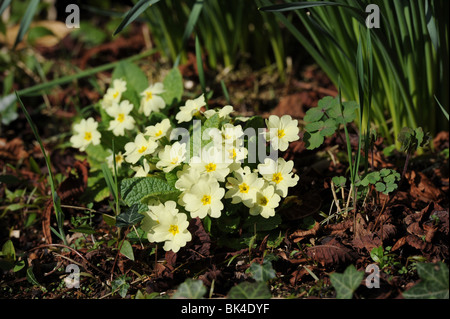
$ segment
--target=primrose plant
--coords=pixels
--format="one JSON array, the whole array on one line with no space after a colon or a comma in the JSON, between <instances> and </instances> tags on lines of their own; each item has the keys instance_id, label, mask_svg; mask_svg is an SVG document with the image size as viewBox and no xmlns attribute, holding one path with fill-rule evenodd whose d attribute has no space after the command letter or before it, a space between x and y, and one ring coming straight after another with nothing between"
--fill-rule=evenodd
<instances>
[{"instance_id":1,"label":"primrose plant","mask_svg":"<svg viewBox=\"0 0 450 319\"><path fill-rule=\"evenodd\" d=\"M99 115L97 120L92 116L79 122L73 126L72 146L86 152L92 168L108 165L115 175L121 209L115 217L117 227L133 226L139 223L149 242L162 243L164 250L177 252L193 239L189 229L190 221L195 218L201 219L209 231L214 220L220 226L222 219L238 215L241 224L255 218L269 219L275 216L277 208L288 194L288 189L296 185L299 179L293 172L294 163L277 156L279 151L285 151L291 142L299 139L298 121L287 115L280 117L272 115L264 121L261 117L244 118L232 116L233 108L230 104L218 109L209 109L204 94L182 102L179 88L183 87L178 70L174 69L163 82L137 87L135 78L115 78L100 102L95 107Z\"/></svg>"}]
</instances>

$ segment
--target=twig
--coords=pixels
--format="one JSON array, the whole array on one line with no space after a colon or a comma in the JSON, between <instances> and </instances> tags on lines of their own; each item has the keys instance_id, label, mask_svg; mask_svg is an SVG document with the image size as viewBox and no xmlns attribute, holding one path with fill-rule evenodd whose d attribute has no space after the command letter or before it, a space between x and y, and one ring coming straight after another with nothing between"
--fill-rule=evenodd
<instances>
[{"instance_id":1,"label":"twig","mask_svg":"<svg viewBox=\"0 0 450 319\"><path fill-rule=\"evenodd\" d=\"M81 254L76 250L73 248L63 244L45 244L33 248L29 250L31 251L43 248L54 247L60 247L68 249L74 252L88 264L89 266L102 273L105 275L107 275L107 273L102 270L98 268L92 264Z\"/></svg>"}]
</instances>

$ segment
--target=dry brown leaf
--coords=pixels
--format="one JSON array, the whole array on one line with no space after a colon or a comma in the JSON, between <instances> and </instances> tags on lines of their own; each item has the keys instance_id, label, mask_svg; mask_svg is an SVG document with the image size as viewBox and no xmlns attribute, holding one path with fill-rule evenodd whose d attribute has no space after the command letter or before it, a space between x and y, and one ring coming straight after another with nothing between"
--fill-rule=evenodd
<instances>
[{"instance_id":1,"label":"dry brown leaf","mask_svg":"<svg viewBox=\"0 0 450 319\"><path fill-rule=\"evenodd\" d=\"M312 229L308 230L297 230L290 235L289 238L295 243L299 242L304 239L311 236L315 236L319 230L320 228L320 223L319 223L316 221Z\"/></svg>"},{"instance_id":2,"label":"dry brown leaf","mask_svg":"<svg viewBox=\"0 0 450 319\"><path fill-rule=\"evenodd\" d=\"M75 29L68 28L64 22L58 21L50 21L44 20L30 23L30 29L37 27L43 27L51 31L54 35L49 35L43 36L37 39L35 44L36 46L49 47L55 46L57 44L68 34ZM6 32L6 37L0 33L0 43L5 44L10 48L12 48L15 42L17 35L19 31L20 25L15 25L8 28ZM18 44L16 48L20 50L25 47L25 40L27 37L26 33L22 42Z\"/></svg>"},{"instance_id":3,"label":"dry brown leaf","mask_svg":"<svg viewBox=\"0 0 450 319\"><path fill-rule=\"evenodd\" d=\"M358 257L356 253L352 250L337 242L334 238L326 244L314 246L307 249L307 255L314 260L322 264L323 266L328 265L334 265L347 264L353 261Z\"/></svg>"}]
</instances>

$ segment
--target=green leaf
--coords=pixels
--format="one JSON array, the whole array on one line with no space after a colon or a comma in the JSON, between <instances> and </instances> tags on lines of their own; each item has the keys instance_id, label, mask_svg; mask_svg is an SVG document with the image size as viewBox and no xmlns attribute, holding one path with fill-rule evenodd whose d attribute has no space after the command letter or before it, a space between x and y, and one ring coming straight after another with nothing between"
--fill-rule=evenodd
<instances>
[{"instance_id":1,"label":"green leaf","mask_svg":"<svg viewBox=\"0 0 450 319\"><path fill-rule=\"evenodd\" d=\"M5 9L6 11L6 9L10 4L12 0L4 0L1 2L0 9L0 17L3 13Z\"/></svg>"},{"instance_id":2,"label":"green leaf","mask_svg":"<svg viewBox=\"0 0 450 319\"><path fill-rule=\"evenodd\" d=\"M364 273L360 271L357 271L354 265L349 265L343 273L334 273L330 274L330 278L331 282L337 293L337 299L351 299L355 290L359 287L364 276Z\"/></svg>"},{"instance_id":3,"label":"green leaf","mask_svg":"<svg viewBox=\"0 0 450 319\"><path fill-rule=\"evenodd\" d=\"M431 263L417 263L417 271L421 281L403 293L403 297L407 299L449 299L449 270L447 265L441 262L435 264Z\"/></svg>"},{"instance_id":4,"label":"green leaf","mask_svg":"<svg viewBox=\"0 0 450 319\"><path fill-rule=\"evenodd\" d=\"M332 180L336 187L345 187L347 179L343 176L336 176L332 178Z\"/></svg>"},{"instance_id":5,"label":"green leaf","mask_svg":"<svg viewBox=\"0 0 450 319\"><path fill-rule=\"evenodd\" d=\"M281 4L266 6L259 8L259 10L269 12L279 12L310 8L320 6L341 6L350 7L347 5L343 4L334 2L324 1L305 1L301 2L297 2Z\"/></svg>"},{"instance_id":6,"label":"green leaf","mask_svg":"<svg viewBox=\"0 0 450 319\"><path fill-rule=\"evenodd\" d=\"M160 1L158 0L141 0L136 4L128 11L126 15L117 28L114 32L113 35L115 35L122 31L122 30L136 19L138 18L140 14L144 12L147 8L156 3Z\"/></svg>"},{"instance_id":7,"label":"green leaf","mask_svg":"<svg viewBox=\"0 0 450 319\"><path fill-rule=\"evenodd\" d=\"M102 163L101 166L104 177L107 185L110 191L110 192L114 199L114 201L116 201L118 197L118 195L116 191L116 188L113 176L109 168L107 163Z\"/></svg>"},{"instance_id":8,"label":"green leaf","mask_svg":"<svg viewBox=\"0 0 450 319\"><path fill-rule=\"evenodd\" d=\"M328 119L324 122L322 127L320 130L320 134L324 137L330 136L334 134L336 131L338 127L338 126L335 120L330 118L331 119Z\"/></svg>"},{"instance_id":9,"label":"green leaf","mask_svg":"<svg viewBox=\"0 0 450 319\"><path fill-rule=\"evenodd\" d=\"M164 88L165 92L161 96L164 100L167 105L172 105L181 101L182 96L184 91L183 81L182 76L178 68L173 68L166 76L163 81Z\"/></svg>"},{"instance_id":10,"label":"green leaf","mask_svg":"<svg viewBox=\"0 0 450 319\"><path fill-rule=\"evenodd\" d=\"M305 132L304 135L303 140L305 141L305 145L308 150L312 150L321 146L324 141L324 137L320 134L320 132L313 133Z\"/></svg>"},{"instance_id":11,"label":"green leaf","mask_svg":"<svg viewBox=\"0 0 450 319\"><path fill-rule=\"evenodd\" d=\"M228 299L270 299L272 294L264 282L259 281L253 283L247 282L243 282L231 288L228 294Z\"/></svg>"},{"instance_id":12,"label":"green leaf","mask_svg":"<svg viewBox=\"0 0 450 319\"><path fill-rule=\"evenodd\" d=\"M324 118L325 111L318 107L316 107L309 109L306 113L304 119L305 122L316 122L322 119L323 116Z\"/></svg>"},{"instance_id":13,"label":"green leaf","mask_svg":"<svg viewBox=\"0 0 450 319\"><path fill-rule=\"evenodd\" d=\"M16 255L14 246L12 241L10 240L8 240L3 244L2 249L2 256L8 261L14 262L16 259Z\"/></svg>"},{"instance_id":14,"label":"green leaf","mask_svg":"<svg viewBox=\"0 0 450 319\"><path fill-rule=\"evenodd\" d=\"M256 231L258 232L265 231L269 231L275 229L281 224L282 220L280 216L281 215L276 214L276 215L269 218L265 218L260 215L254 216L249 216L242 226L244 228L248 228L249 232L253 232L255 229L255 224L256 226Z\"/></svg>"},{"instance_id":15,"label":"green leaf","mask_svg":"<svg viewBox=\"0 0 450 319\"><path fill-rule=\"evenodd\" d=\"M188 278L178 287L177 291L173 294L172 299L200 299L204 296L206 292L206 288L201 280L194 280L190 278Z\"/></svg>"},{"instance_id":16,"label":"green leaf","mask_svg":"<svg viewBox=\"0 0 450 319\"><path fill-rule=\"evenodd\" d=\"M201 85L202 91L206 96L205 72L204 74L202 55L201 57L201 48L199 43L198 36L196 36L195 39L195 48L197 67L197 72L199 76L199 81Z\"/></svg>"},{"instance_id":17,"label":"green leaf","mask_svg":"<svg viewBox=\"0 0 450 319\"><path fill-rule=\"evenodd\" d=\"M126 227L131 226L136 224L142 220L144 216L143 215L139 213L140 209L144 210L144 207L146 211L147 207L147 206L139 203L140 204L135 204L128 208L123 212L119 214L116 218L116 226L119 227ZM141 205L145 206L141 208Z\"/></svg>"},{"instance_id":18,"label":"green leaf","mask_svg":"<svg viewBox=\"0 0 450 319\"><path fill-rule=\"evenodd\" d=\"M249 270L249 271L252 275L253 278L257 281L266 282L276 277L276 274L272 266L272 263L268 261L264 260L263 264L262 265L258 263L254 262L250 265Z\"/></svg>"},{"instance_id":19,"label":"green leaf","mask_svg":"<svg viewBox=\"0 0 450 319\"><path fill-rule=\"evenodd\" d=\"M127 282L130 278L125 275L122 275L114 280L111 284L111 289L112 287L113 292L118 292L121 297L124 298L125 298L127 293L130 286L131 285Z\"/></svg>"},{"instance_id":20,"label":"green leaf","mask_svg":"<svg viewBox=\"0 0 450 319\"><path fill-rule=\"evenodd\" d=\"M70 232L77 233L91 234L95 234L96 232L96 230L92 227L88 225L82 225L82 226L72 229L69 230Z\"/></svg>"},{"instance_id":21,"label":"green leaf","mask_svg":"<svg viewBox=\"0 0 450 319\"><path fill-rule=\"evenodd\" d=\"M384 183L380 182L379 182L375 184L376 190L379 192L385 192L386 190L386 185Z\"/></svg>"},{"instance_id":22,"label":"green leaf","mask_svg":"<svg viewBox=\"0 0 450 319\"><path fill-rule=\"evenodd\" d=\"M261 116L255 115L257 116L253 116L246 121L245 125L243 130L245 131L248 128L253 128L255 131L255 133L258 133L258 129L261 128L265 128L265 124L264 120Z\"/></svg>"},{"instance_id":23,"label":"green leaf","mask_svg":"<svg viewBox=\"0 0 450 319\"><path fill-rule=\"evenodd\" d=\"M311 122L306 124L304 128L305 128L306 131L311 132L316 132L322 129L324 125L324 122L322 121L317 121L315 122Z\"/></svg>"},{"instance_id":24,"label":"green leaf","mask_svg":"<svg viewBox=\"0 0 450 319\"><path fill-rule=\"evenodd\" d=\"M123 93L122 100L129 100L133 105L138 106L140 105L140 95L148 86L148 79L144 72L135 64L131 62L127 61L121 61L116 67L113 72L112 76L112 80L117 79L121 79L126 81L127 90Z\"/></svg>"},{"instance_id":25,"label":"green leaf","mask_svg":"<svg viewBox=\"0 0 450 319\"><path fill-rule=\"evenodd\" d=\"M35 277L35 276L33 272L33 267L28 267L26 271L26 277L28 281L29 282L34 285L38 286L42 286L40 284Z\"/></svg>"},{"instance_id":26,"label":"green leaf","mask_svg":"<svg viewBox=\"0 0 450 319\"><path fill-rule=\"evenodd\" d=\"M40 1L38 0L31 0L21 21L19 31L15 40L13 48L16 48L17 44L19 44L22 40L25 34L28 30Z\"/></svg>"},{"instance_id":27,"label":"green leaf","mask_svg":"<svg viewBox=\"0 0 450 319\"><path fill-rule=\"evenodd\" d=\"M175 187L171 185L166 181L162 179L155 177L139 177L137 178L127 178L121 181L120 186L120 192L125 203L129 206L136 204L141 204L152 197L157 197L165 195L178 195L179 191ZM145 206L141 205L139 208L139 212L145 211Z\"/></svg>"},{"instance_id":28,"label":"green leaf","mask_svg":"<svg viewBox=\"0 0 450 319\"><path fill-rule=\"evenodd\" d=\"M133 261L134 261L134 256L133 249L131 244L128 240L124 240L121 247L120 252L122 254L129 259Z\"/></svg>"}]
</instances>

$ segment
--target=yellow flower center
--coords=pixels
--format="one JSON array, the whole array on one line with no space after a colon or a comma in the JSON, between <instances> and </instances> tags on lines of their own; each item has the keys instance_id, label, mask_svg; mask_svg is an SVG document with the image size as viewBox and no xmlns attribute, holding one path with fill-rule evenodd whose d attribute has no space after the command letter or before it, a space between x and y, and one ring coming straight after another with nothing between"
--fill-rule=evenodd
<instances>
[{"instance_id":1,"label":"yellow flower center","mask_svg":"<svg viewBox=\"0 0 450 319\"><path fill-rule=\"evenodd\" d=\"M277 184L279 184L283 179L282 175L279 171L278 173L273 174L272 181L276 183Z\"/></svg>"},{"instance_id":2,"label":"yellow flower center","mask_svg":"<svg viewBox=\"0 0 450 319\"><path fill-rule=\"evenodd\" d=\"M234 159L237 155L235 149L230 150L228 151L229 153L229 157L230 159Z\"/></svg>"},{"instance_id":3,"label":"yellow flower center","mask_svg":"<svg viewBox=\"0 0 450 319\"><path fill-rule=\"evenodd\" d=\"M155 136L158 137L162 135L162 130L158 130L160 131L156 132Z\"/></svg>"},{"instance_id":4,"label":"yellow flower center","mask_svg":"<svg viewBox=\"0 0 450 319\"><path fill-rule=\"evenodd\" d=\"M117 118L117 122L118 120L121 124L124 120L125 118L125 115L122 113L119 113Z\"/></svg>"},{"instance_id":5,"label":"yellow flower center","mask_svg":"<svg viewBox=\"0 0 450 319\"><path fill-rule=\"evenodd\" d=\"M239 191L242 193L248 193L249 191L249 186L245 183L243 183L239 185Z\"/></svg>"},{"instance_id":6,"label":"yellow flower center","mask_svg":"<svg viewBox=\"0 0 450 319\"><path fill-rule=\"evenodd\" d=\"M208 173L211 172L215 171L216 169L216 164L212 163L210 163L206 165L205 168Z\"/></svg>"},{"instance_id":7,"label":"yellow flower center","mask_svg":"<svg viewBox=\"0 0 450 319\"><path fill-rule=\"evenodd\" d=\"M179 159L177 158L179 157L174 157L176 158L172 158L171 163L172 164L177 164Z\"/></svg>"},{"instance_id":8,"label":"yellow flower center","mask_svg":"<svg viewBox=\"0 0 450 319\"><path fill-rule=\"evenodd\" d=\"M268 200L267 197L263 196L259 199L259 205L264 206L266 206L268 204Z\"/></svg>"},{"instance_id":9,"label":"yellow flower center","mask_svg":"<svg viewBox=\"0 0 450 319\"><path fill-rule=\"evenodd\" d=\"M85 138L85 140L90 141L92 138L92 133L90 132L85 132L84 140Z\"/></svg>"},{"instance_id":10,"label":"yellow flower center","mask_svg":"<svg viewBox=\"0 0 450 319\"><path fill-rule=\"evenodd\" d=\"M115 91L113 95L113 98L116 99L117 99L119 95L119 91Z\"/></svg>"},{"instance_id":11,"label":"yellow flower center","mask_svg":"<svg viewBox=\"0 0 450 319\"><path fill-rule=\"evenodd\" d=\"M179 233L179 229L177 225L170 225L169 229L168 231L174 235L177 235L175 234Z\"/></svg>"},{"instance_id":12,"label":"yellow flower center","mask_svg":"<svg viewBox=\"0 0 450 319\"><path fill-rule=\"evenodd\" d=\"M123 160L123 156L121 155L116 155L115 158L116 163L121 163Z\"/></svg>"},{"instance_id":13,"label":"yellow flower center","mask_svg":"<svg viewBox=\"0 0 450 319\"><path fill-rule=\"evenodd\" d=\"M137 151L142 154L142 153L146 151L147 147L145 146L143 146Z\"/></svg>"},{"instance_id":14,"label":"yellow flower center","mask_svg":"<svg viewBox=\"0 0 450 319\"><path fill-rule=\"evenodd\" d=\"M277 134L278 138L281 138L285 136L285 133L283 129L279 129L281 130L278 130Z\"/></svg>"},{"instance_id":15,"label":"yellow flower center","mask_svg":"<svg viewBox=\"0 0 450 319\"><path fill-rule=\"evenodd\" d=\"M152 92L146 92L146 100L147 102L152 99Z\"/></svg>"},{"instance_id":16,"label":"yellow flower center","mask_svg":"<svg viewBox=\"0 0 450 319\"><path fill-rule=\"evenodd\" d=\"M204 195L202 199L201 198L201 203L202 201L203 205L207 205L211 204L211 196L208 195Z\"/></svg>"}]
</instances>

